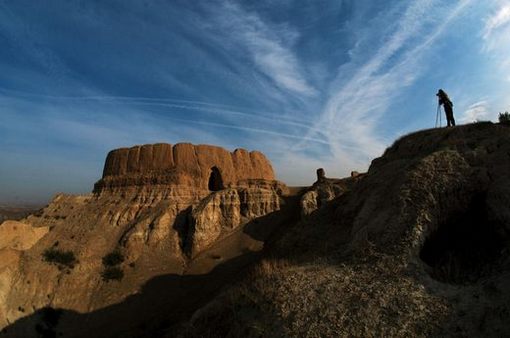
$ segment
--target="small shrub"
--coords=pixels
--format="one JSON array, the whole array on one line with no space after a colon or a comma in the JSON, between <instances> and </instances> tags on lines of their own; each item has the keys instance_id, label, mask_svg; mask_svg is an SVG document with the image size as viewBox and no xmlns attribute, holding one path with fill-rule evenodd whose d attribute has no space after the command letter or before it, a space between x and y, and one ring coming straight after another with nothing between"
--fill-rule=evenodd
<instances>
[{"instance_id":1,"label":"small shrub","mask_svg":"<svg viewBox=\"0 0 510 338\"><path fill-rule=\"evenodd\" d=\"M108 254L102 258L102 264L106 267L111 267L116 266L120 264L124 261L124 257L119 251L115 251Z\"/></svg>"},{"instance_id":2,"label":"small shrub","mask_svg":"<svg viewBox=\"0 0 510 338\"><path fill-rule=\"evenodd\" d=\"M51 248L47 249L42 253L44 261L58 265L60 267L66 267L72 269L77 262L73 252L71 251L66 251L58 249L55 246Z\"/></svg>"},{"instance_id":3,"label":"small shrub","mask_svg":"<svg viewBox=\"0 0 510 338\"><path fill-rule=\"evenodd\" d=\"M124 274L122 269L116 266L112 267L106 267L102 273L101 276L104 281L116 280L119 281L123 279Z\"/></svg>"},{"instance_id":4,"label":"small shrub","mask_svg":"<svg viewBox=\"0 0 510 338\"><path fill-rule=\"evenodd\" d=\"M102 262L104 269L101 275L102 279L105 281L115 280L119 281L123 278L124 274L123 270L118 266L123 262L125 258L120 252L116 250L106 255L102 258Z\"/></svg>"},{"instance_id":5,"label":"small shrub","mask_svg":"<svg viewBox=\"0 0 510 338\"><path fill-rule=\"evenodd\" d=\"M498 118L500 123L505 124L510 124L510 113L508 112L504 112L506 113L499 113L499 118Z\"/></svg>"}]
</instances>

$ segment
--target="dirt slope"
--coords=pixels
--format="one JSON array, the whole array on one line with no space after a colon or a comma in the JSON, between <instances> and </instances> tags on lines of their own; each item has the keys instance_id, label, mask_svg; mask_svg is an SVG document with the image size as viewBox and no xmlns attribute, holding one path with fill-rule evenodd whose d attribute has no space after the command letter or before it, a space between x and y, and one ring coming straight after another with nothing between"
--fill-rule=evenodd
<instances>
[{"instance_id":1,"label":"dirt slope","mask_svg":"<svg viewBox=\"0 0 510 338\"><path fill-rule=\"evenodd\" d=\"M510 126L480 123L448 129L427 130L403 137L372 163L368 173L350 191L335 199L295 227L274 244L269 255L251 271L248 277L196 312L179 334L186 337L284 337L395 336L483 336L498 337L510 335L510 194ZM174 337L174 332L167 332L167 337Z\"/></svg>"}]
</instances>

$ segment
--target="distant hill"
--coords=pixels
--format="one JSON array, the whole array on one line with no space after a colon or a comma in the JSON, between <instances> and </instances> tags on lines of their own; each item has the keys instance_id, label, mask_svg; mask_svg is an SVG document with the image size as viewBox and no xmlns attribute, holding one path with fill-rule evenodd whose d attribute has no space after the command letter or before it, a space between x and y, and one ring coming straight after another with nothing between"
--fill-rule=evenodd
<instances>
[{"instance_id":1,"label":"distant hill","mask_svg":"<svg viewBox=\"0 0 510 338\"><path fill-rule=\"evenodd\" d=\"M16 206L0 205L0 223L6 220L19 220L26 217L30 214L35 212L43 206Z\"/></svg>"}]
</instances>

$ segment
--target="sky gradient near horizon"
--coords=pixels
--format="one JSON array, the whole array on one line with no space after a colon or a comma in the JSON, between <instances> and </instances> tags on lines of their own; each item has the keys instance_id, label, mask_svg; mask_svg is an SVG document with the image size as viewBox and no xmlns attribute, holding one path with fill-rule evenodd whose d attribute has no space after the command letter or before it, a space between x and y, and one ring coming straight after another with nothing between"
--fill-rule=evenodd
<instances>
[{"instance_id":1,"label":"sky gradient near horizon","mask_svg":"<svg viewBox=\"0 0 510 338\"><path fill-rule=\"evenodd\" d=\"M185 1L48 1L0 0L0 204L44 203L56 192L87 193L101 175L105 156L110 149L155 142L213 144L232 150L239 147L264 152L272 162L278 178L290 185L308 185L314 182L316 168L323 167L329 177L344 177L352 170L362 171L398 137L409 132L434 126L437 103L435 95L438 88L444 88L453 100L456 120L461 124L481 120L497 120L498 112L510 110L510 1L441 0L389 1L361 0Z\"/></svg>"}]
</instances>

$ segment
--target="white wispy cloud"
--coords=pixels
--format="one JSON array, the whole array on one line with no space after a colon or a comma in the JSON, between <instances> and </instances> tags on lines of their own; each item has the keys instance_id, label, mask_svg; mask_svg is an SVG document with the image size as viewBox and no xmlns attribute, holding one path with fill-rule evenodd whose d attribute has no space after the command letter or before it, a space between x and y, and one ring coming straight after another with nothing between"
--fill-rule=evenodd
<instances>
[{"instance_id":1,"label":"white wispy cloud","mask_svg":"<svg viewBox=\"0 0 510 338\"><path fill-rule=\"evenodd\" d=\"M490 16L486 19L484 28L482 34L484 43L482 51L488 54L496 63L503 77L506 77L506 80L510 82L510 2L506 0L502 1L498 1L496 8Z\"/></svg>"},{"instance_id":2,"label":"white wispy cloud","mask_svg":"<svg viewBox=\"0 0 510 338\"><path fill-rule=\"evenodd\" d=\"M246 11L240 6L231 2L225 2L221 8L221 12L219 15L221 22L239 43L248 49L255 64L260 71L267 76L272 79L277 86L288 91L299 94L309 96L313 96L317 94L317 90L308 82L299 63L298 59L291 49L292 44L299 38L298 32L288 26L282 25L279 26L271 25L262 20L256 13Z\"/></svg>"},{"instance_id":3,"label":"white wispy cloud","mask_svg":"<svg viewBox=\"0 0 510 338\"><path fill-rule=\"evenodd\" d=\"M463 112L459 121L462 123L472 123L478 121L490 120L493 114L492 115L489 108L489 104L487 100L481 100L470 105L467 110Z\"/></svg>"},{"instance_id":4,"label":"white wispy cloud","mask_svg":"<svg viewBox=\"0 0 510 338\"><path fill-rule=\"evenodd\" d=\"M493 32L509 24L510 22L510 2L501 6L493 15L489 17L486 21L483 38L488 39L492 36Z\"/></svg>"},{"instance_id":5,"label":"white wispy cloud","mask_svg":"<svg viewBox=\"0 0 510 338\"><path fill-rule=\"evenodd\" d=\"M301 134L278 131L296 128L303 130L313 129L309 122L277 115L276 113L269 113L249 111L242 111L237 107L209 102L165 98L143 97L109 96L105 95L83 96L62 96L35 94L5 89L0 86L0 93L7 93L20 99L26 98L51 100L57 104L70 104L74 106L95 104L127 112L132 117L134 112L157 113L166 115L168 120L178 121L182 124L210 126L248 131L258 134L274 135L293 140L303 139ZM221 118L226 116L237 117L229 123L209 122L202 119L180 119L171 116L177 110L194 111L202 115L214 115ZM101 134L113 136L122 139L119 135L103 127L97 127L97 142L103 145ZM320 137L309 137L304 139L313 142L326 144L322 130L315 130ZM66 130L76 130L78 135L84 126L78 122L75 128L62 128ZM252 127L257 121L258 127ZM73 127L73 122L67 127ZM119 127L118 123L112 125ZM252 126L247 128L246 124ZM152 107L158 109L150 109Z\"/></svg>"}]
</instances>

